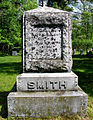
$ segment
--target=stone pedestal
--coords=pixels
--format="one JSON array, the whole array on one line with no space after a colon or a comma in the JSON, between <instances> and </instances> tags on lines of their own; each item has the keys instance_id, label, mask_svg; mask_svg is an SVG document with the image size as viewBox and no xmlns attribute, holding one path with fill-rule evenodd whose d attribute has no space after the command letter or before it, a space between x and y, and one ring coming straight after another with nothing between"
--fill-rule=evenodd
<instances>
[{"instance_id":1,"label":"stone pedestal","mask_svg":"<svg viewBox=\"0 0 93 120\"><path fill-rule=\"evenodd\" d=\"M65 91L47 92L13 92L9 94L8 99L8 116L25 117L41 117L54 116L61 115L70 116L68 115L74 116L76 115L85 116L86 112L87 104L87 96L83 91L78 89L78 91Z\"/></svg>"},{"instance_id":2,"label":"stone pedestal","mask_svg":"<svg viewBox=\"0 0 93 120\"><path fill-rule=\"evenodd\" d=\"M16 86L17 90L17 92L11 92L8 97L7 99L8 105L8 115L9 117L13 116L26 117L45 117L49 116L66 115L66 116L73 115L71 116L78 115L83 116L86 114L87 106L87 96L78 86L78 76L71 72L72 64L72 54L71 33L72 29L71 24L71 17L69 13L65 11L60 10L48 7L42 7L33 10L25 11L23 15L23 69L23 73L17 76Z\"/></svg>"},{"instance_id":3,"label":"stone pedestal","mask_svg":"<svg viewBox=\"0 0 93 120\"><path fill-rule=\"evenodd\" d=\"M23 73L17 76L17 92L11 92L8 97L8 116L29 117L45 117L50 116L65 115L67 116L72 115L72 116L76 115L85 116L87 108L87 95L79 88L78 83L78 77L72 72L68 73Z\"/></svg>"},{"instance_id":4,"label":"stone pedestal","mask_svg":"<svg viewBox=\"0 0 93 120\"><path fill-rule=\"evenodd\" d=\"M24 91L50 91L65 90L77 90L78 88L78 76L72 72L68 72L70 73L23 73L17 76L17 91L21 92Z\"/></svg>"}]
</instances>

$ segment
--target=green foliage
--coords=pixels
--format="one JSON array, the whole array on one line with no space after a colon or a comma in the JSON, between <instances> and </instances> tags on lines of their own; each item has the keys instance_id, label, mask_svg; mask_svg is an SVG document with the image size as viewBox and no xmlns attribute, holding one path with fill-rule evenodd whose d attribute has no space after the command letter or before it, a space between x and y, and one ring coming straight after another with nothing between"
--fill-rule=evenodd
<instances>
[{"instance_id":1,"label":"green foliage","mask_svg":"<svg viewBox=\"0 0 93 120\"><path fill-rule=\"evenodd\" d=\"M22 40L21 33L21 23L22 23L21 19L23 12L24 11L32 9L37 7L36 2L36 0L3 0L1 1L0 2L0 50L2 50L4 54L4 52L8 52L12 50L12 49L16 47L20 47L21 49L21 38ZM77 8L82 11L80 12L82 13L72 13L73 19L72 39L73 41L73 49L76 45L76 48L79 48L77 47L78 45L80 49L82 46L85 50L85 46L82 44L86 44L87 43L88 45L89 46L92 47L93 35L93 4L85 0L81 0L82 4L82 6L80 6L77 0L73 1L69 0L48 0L48 5L53 7L56 8L68 11L73 11L73 8L67 5L69 5L70 4L76 8ZM90 44L88 43L86 42L89 41L90 41ZM83 39L83 43L81 43L82 41ZM91 0L87 0L89 1ZM77 45L76 43L77 41ZM91 44L91 46L89 45Z\"/></svg>"},{"instance_id":2,"label":"green foliage","mask_svg":"<svg viewBox=\"0 0 93 120\"><path fill-rule=\"evenodd\" d=\"M53 2L53 8L61 9L62 8L57 5L57 2Z\"/></svg>"},{"instance_id":3,"label":"green foliage","mask_svg":"<svg viewBox=\"0 0 93 120\"><path fill-rule=\"evenodd\" d=\"M2 2L0 4L0 44L1 50L5 51L3 52L11 51L12 48L19 46L21 46L21 23L22 25L21 21L22 23L21 19L23 12L24 11L32 9L37 7L36 2L35 0L31 1L32 0L9 0L5 1L7 0L2 0Z\"/></svg>"},{"instance_id":4,"label":"green foliage","mask_svg":"<svg viewBox=\"0 0 93 120\"><path fill-rule=\"evenodd\" d=\"M72 25L73 27L72 32L73 48L80 49L80 48L84 49L91 48L93 47L93 14L92 16L93 12L93 4L89 2L88 2L85 0L81 0L82 5L83 6L79 8L81 11L81 13L77 13L73 15L73 25ZM78 2L76 5L77 6L75 7L80 6Z\"/></svg>"},{"instance_id":5,"label":"green foliage","mask_svg":"<svg viewBox=\"0 0 93 120\"><path fill-rule=\"evenodd\" d=\"M27 0L26 4L24 1L23 7L25 11L33 9L37 7L36 0Z\"/></svg>"},{"instance_id":6,"label":"green foliage","mask_svg":"<svg viewBox=\"0 0 93 120\"><path fill-rule=\"evenodd\" d=\"M51 6L55 8L68 11L72 11L74 9L72 7L68 7L69 0L49 0L48 2L48 6ZM50 4L49 5L49 3L50 3Z\"/></svg>"},{"instance_id":7,"label":"green foliage","mask_svg":"<svg viewBox=\"0 0 93 120\"><path fill-rule=\"evenodd\" d=\"M87 50L85 49L93 48L93 40L81 39L76 39L72 41L72 43L73 49L77 49L78 50L82 49Z\"/></svg>"},{"instance_id":8,"label":"green foliage","mask_svg":"<svg viewBox=\"0 0 93 120\"><path fill-rule=\"evenodd\" d=\"M68 11L73 11L73 8L68 6L69 4L73 6L76 10L77 9L81 11L74 13L72 12L73 19L72 23L73 21L72 28L72 36L73 44L73 48L78 49L82 49L80 48L84 49L91 48L93 47L93 4L89 2L88 2L85 0L81 0L82 5L81 6L79 2L78 1L78 0L73 1L69 0L61 0L55 1L57 0L51 0L52 4L53 2L52 6L55 8L62 9Z\"/></svg>"}]
</instances>

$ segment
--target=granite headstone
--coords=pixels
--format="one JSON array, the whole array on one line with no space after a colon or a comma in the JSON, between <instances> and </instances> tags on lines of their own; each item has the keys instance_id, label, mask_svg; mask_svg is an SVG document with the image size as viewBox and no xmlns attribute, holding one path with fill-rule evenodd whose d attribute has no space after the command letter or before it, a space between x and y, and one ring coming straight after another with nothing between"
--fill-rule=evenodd
<instances>
[{"instance_id":1,"label":"granite headstone","mask_svg":"<svg viewBox=\"0 0 93 120\"><path fill-rule=\"evenodd\" d=\"M78 85L78 76L74 73L71 71L72 65L72 53L71 32L72 30L71 23L72 25L70 13L60 10L49 7L42 7L33 10L25 11L23 15L23 69L23 73L18 75L17 77L16 84L17 92L12 92L9 94L7 99L8 103L8 116L31 117L44 117L48 116L67 115L65 116L74 115L78 115L85 116L87 108L87 95L82 91Z\"/></svg>"}]
</instances>

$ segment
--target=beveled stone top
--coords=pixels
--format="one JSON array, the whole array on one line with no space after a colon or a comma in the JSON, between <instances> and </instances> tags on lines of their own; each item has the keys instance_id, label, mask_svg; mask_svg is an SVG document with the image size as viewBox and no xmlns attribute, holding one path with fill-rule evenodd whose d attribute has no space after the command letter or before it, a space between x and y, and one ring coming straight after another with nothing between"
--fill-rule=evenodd
<instances>
[{"instance_id":1,"label":"beveled stone top","mask_svg":"<svg viewBox=\"0 0 93 120\"><path fill-rule=\"evenodd\" d=\"M41 7L39 8L32 10L26 11L24 12L24 16L26 16L26 17L32 26L33 25L44 25L42 24L47 25L45 24L49 25L51 24L54 25L62 25L60 24L68 25L63 23L67 23L63 21L66 21L68 16L70 13L65 11L49 7Z\"/></svg>"},{"instance_id":2,"label":"beveled stone top","mask_svg":"<svg viewBox=\"0 0 93 120\"><path fill-rule=\"evenodd\" d=\"M53 12L51 13L56 12L64 12L62 13L66 12L64 13L69 13L69 12L61 10L55 8L49 7L43 6L45 7L39 7L35 9L31 10L25 11L25 13L29 13L32 12L30 13L34 12L39 13L37 12L41 13L39 12L45 12L45 13L49 12Z\"/></svg>"}]
</instances>

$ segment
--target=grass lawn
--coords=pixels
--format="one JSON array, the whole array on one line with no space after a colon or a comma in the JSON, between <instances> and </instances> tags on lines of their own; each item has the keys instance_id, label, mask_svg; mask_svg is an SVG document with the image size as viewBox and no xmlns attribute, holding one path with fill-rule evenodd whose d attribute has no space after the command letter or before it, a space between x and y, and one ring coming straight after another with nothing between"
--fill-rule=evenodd
<instances>
[{"instance_id":1,"label":"grass lawn","mask_svg":"<svg viewBox=\"0 0 93 120\"><path fill-rule=\"evenodd\" d=\"M73 62L73 69L72 71L76 73L78 75L79 79L79 85L88 95L88 104L87 113L85 118L83 117L78 116L72 117L63 117L59 116L57 117L53 117L47 118L47 119L48 120L93 120L93 58L88 58L85 56L80 56L76 55L75 57L74 55ZM5 57L0 57L0 120L7 120L7 96L15 83L16 79L16 77L19 73L21 69L21 56L3 56ZM26 120L26 119L27 118L11 118L8 120ZM27 120L46 120L46 119L33 119L30 118L28 119Z\"/></svg>"}]
</instances>

